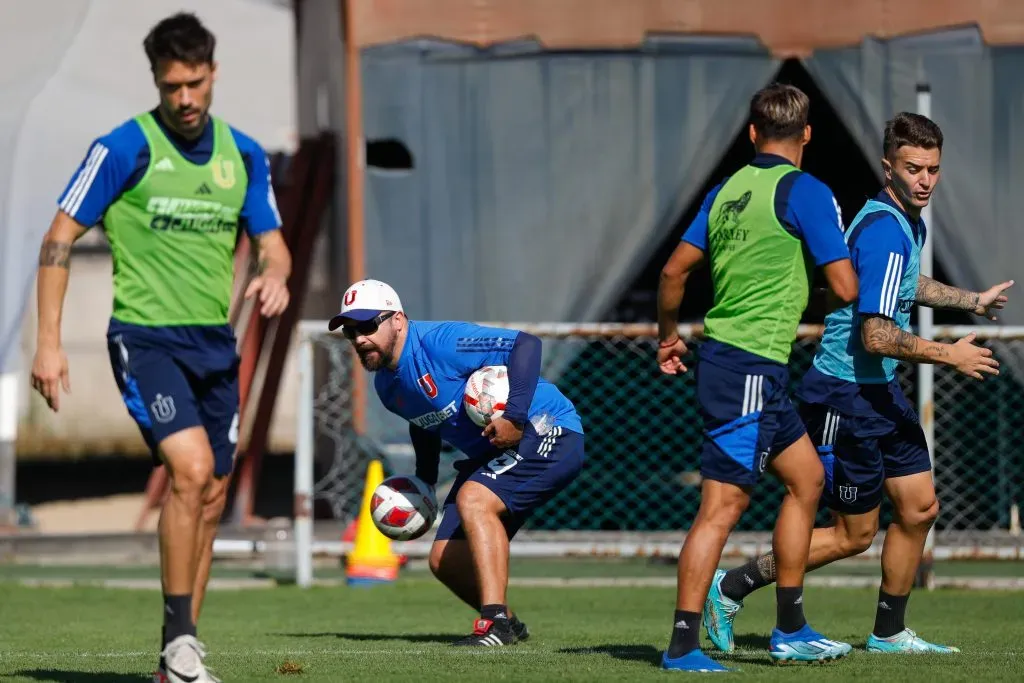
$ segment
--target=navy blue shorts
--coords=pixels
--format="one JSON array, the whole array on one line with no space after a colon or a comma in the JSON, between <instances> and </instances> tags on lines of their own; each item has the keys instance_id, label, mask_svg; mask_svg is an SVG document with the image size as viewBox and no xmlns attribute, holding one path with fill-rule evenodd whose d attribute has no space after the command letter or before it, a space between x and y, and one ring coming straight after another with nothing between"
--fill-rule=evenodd
<instances>
[{"instance_id":1,"label":"navy blue shorts","mask_svg":"<svg viewBox=\"0 0 1024 683\"><path fill-rule=\"evenodd\" d=\"M748 373L711 362L704 357L705 350L702 346L702 359L696 364L697 398L704 425L704 443L701 458L701 474L703 478L747 487L753 485L759 480L771 459L801 438L806 430L788 394L789 371L785 366L764 361L751 365Z\"/></svg>"},{"instance_id":2,"label":"navy blue shorts","mask_svg":"<svg viewBox=\"0 0 1024 683\"><path fill-rule=\"evenodd\" d=\"M571 483L581 471L584 463L584 435L559 426L553 427L543 435L538 434L531 423L527 422L518 448L501 451L495 450L492 458L459 461L455 465L460 472L443 504L443 515L434 540L460 540L466 538L456 503L456 496L464 483L471 481L484 485L501 499L507 510L502 520L509 538L513 537L535 509L545 503Z\"/></svg>"},{"instance_id":3,"label":"navy blue shorts","mask_svg":"<svg viewBox=\"0 0 1024 683\"><path fill-rule=\"evenodd\" d=\"M853 414L842 409L818 403L801 403L801 414L824 465L826 480L821 503L834 511L851 514L863 514L881 505L884 479L928 472L931 467L926 439L915 411L909 404L898 383L889 385L888 400L883 403L875 399L873 415L860 410Z\"/></svg>"},{"instance_id":4,"label":"navy blue shorts","mask_svg":"<svg viewBox=\"0 0 1024 683\"><path fill-rule=\"evenodd\" d=\"M233 333L225 326L205 330L194 328L140 328L113 321L108 336L108 349L114 375L129 413L137 424L158 465L161 461L158 448L161 441L179 431L196 426L205 427L214 454L214 472L216 476L226 476L232 471L238 438L239 414L238 358L235 350ZM200 347L191 343L197 335L203 343Z\"/></svg>"}]
</instances>

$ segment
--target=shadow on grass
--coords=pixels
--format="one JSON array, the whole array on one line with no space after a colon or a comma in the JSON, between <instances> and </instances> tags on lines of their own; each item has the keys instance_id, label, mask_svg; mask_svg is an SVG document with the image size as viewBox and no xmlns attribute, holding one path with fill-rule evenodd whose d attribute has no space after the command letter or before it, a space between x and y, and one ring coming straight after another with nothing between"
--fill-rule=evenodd
<instances>
[{"instance_id":1,"label":"shadow on grass","mask_svg":"<svg viewBox=\"0 0 1024 683\"><path fill-rule=\"evenodd\" d=\"M389 641L403 641L421 643L450 643L465 635L463 634L439 634L435 633L423 634L415 633L411 634L393 633L360 633L338 632L310 632L306 633L273 633L268 635L283 637L300 638L335 638L339 639L366 642Z\"/></svg>"},{"instance_id":2,"label":"shadow on grass","mask_svg":"<svg viewBox=\"0 0 1024 683\"><path fill-rule=\"evenodd\" d=\"M622 661L643 662L660 666L662 654L661 650L649 645L623 644L607 644L588 647L569 647L558 650L560 654L594 655L603 654Z\"/></svg>"},{"instance_id":3,"label":"shadow on grass","mask_svg":"<svg viewBox=\"0 0 1024 683\"><path fill-rule=\"evenodd\" d=\"M11 677L25 677L49 683L131 683L148 682L152 680L150 676L145 676L137 674L127 674L108 672L88 672L47 669L37 669L33 670L24 670L15 672Z\"/></svg>"}]
</instances>

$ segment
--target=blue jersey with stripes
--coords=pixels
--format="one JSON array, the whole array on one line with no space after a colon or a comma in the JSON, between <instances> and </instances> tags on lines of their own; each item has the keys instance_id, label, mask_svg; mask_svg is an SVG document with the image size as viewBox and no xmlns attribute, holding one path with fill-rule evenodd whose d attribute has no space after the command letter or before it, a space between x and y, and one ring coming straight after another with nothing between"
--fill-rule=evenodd
<instances>
[{"instance_id":1,"label":"blue jersey with stripes","mask_svg":"<svg viewBox=\"0 0 1024 683\"><path fill-rule=\"evenodd\" d=\"M109 206L141 180L149 166L150 150L144 134L134 117L93 142L83 160L58 199L58 207L81 225L91 227L100 223ZM281 221L273 190L268 158L261 146L248 136L231 126L231 133L245 165L248 181L244 204L239 218L240 226L253 236L280 228ZM130 335L147 343L182 349L199 349L227 358L233 358L235 354L233 336L220 329L210 330L202 326L147 327L111 319L107 336ZM207 164L214 149L214 126L210 121L196 139L185 139L165 125L158 112L154 111L154 119L170 141L186 159L197 165Z\"/></svg>"},{"instance_id":2,"label":"blue jersey with stripes","mask_svg":"<svg viewBox=\"0 0 1024 683\"><path fill-rule=\"evenodd\" d=\"M471 421L463 408L463 397L467 380L477 370L485 366L507 364L519 331L481 326L465 322L437 322L409 321L407 336L395 370L383 368L376 372L374 383L377 394L387 409L421 428L438 433L443 440L472 458L493 453L494 448L482 433L483 429ZM556 426L583 434L582 422L573 404L551 383L540 377L529 405L528 418L541 436Z\"/></svg>"},{"instance_id":3,"label":"blue jersey with stripes","mask_svg":"<svg viewBox=\"0 0 1024 683\"><path fill-rule=\"evenodd\" d=\"M824 337L812 364L821 375L859 384L882 384L893 381L898 360L867 352L863 345L860 326L863 316L873 315L891 318L902 330L908 330L918 284L920 252L926 238L926 227L921 219L913 220L883 191L874 200L869 200L855 218L845 235L860 285L859 300L826 316Z\"/></svg>"},{"instance_id":4,"label":"blue jersey with stripes","mask_svg":"<svg viewBox=\"0 0 1024 683\"><path fill-rule=\"evenodd\" d=\"M804 242L816 266L821 266L850 256L844 243L841 210L829 187L810 174L800 171L795 171L784 176L777 184L774 200L774 207L776 218L786 231ZM708 252L708 230L711 211L719 192L727 181L728 177L710 191L703 201L697 215L685 232L682 239L704 251ZM781 165L793 165L790 160L774 154L758 153L750 165L759 168L771 168Z\"/></svg>"},{"instance_id":5,"label":"blue jersey with stripes","mask_svg":"<svg viewBox=\"0 0 1024 683\"><path fill-rule=\"evenodd\" d=\"M82 162L58 199L59 208L80 224L89 228L100 223L109 206L142 179L149 165L150 150L143 132L136 120L131 119L93 142ZM281 221L272 188L269 164L266 153L255 140L231 127L231 133L244 162L248 180L246 195L240 218L240 224L251 236L281 227ZM158 112L153 111L154 119L170 141L186 159L197 165L205 165L214 151L214 126L210 121L196 139L185 139L164 124Z\"/></svg>"}]
</instances>

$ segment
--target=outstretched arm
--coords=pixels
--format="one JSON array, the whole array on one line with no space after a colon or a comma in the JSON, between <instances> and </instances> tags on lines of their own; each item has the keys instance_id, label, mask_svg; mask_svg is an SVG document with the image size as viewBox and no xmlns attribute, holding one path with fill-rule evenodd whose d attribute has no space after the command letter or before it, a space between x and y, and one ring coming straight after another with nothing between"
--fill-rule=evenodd
<instances>
[{"instance_id":1,"label":"outstretched arm","mask_svg":"<svg viewBox=\"0 0 1024 683\"><path fill-rule=\"evenodd\" d=\"M979 380L983 379L982 373L997 375L999 363L992 356L992 350L972 344L976 335L972 333L952 344L926 340L902 329L887 317L874 315L863 317L861 325L861 336L865 349L871 353L909 362L950 365L961 373Z\"/></svg>"},{"instance_id":2,"label":"outstretched arm","mask_svg":"<svg viewBox=\"0 0 1024 683\"><path fill-rule=\"evenodd\" d=\"M907 362L922 363L949 364L951 355L951 345L923 339L902 329L891 319L879 316L868 316L863 319L861 326L861 335L865 349L871 353Z\"/></svg>"},{"instance_id":3,"label":"outstretched arm","mask_svg":"<svg viewBox=\"0 0 1024 683\"><path fill-rule=\"evenodd\" d=\"M978 308L980 294L943 284L923 275L919 275L916 293L917 304L934 308L941 308L973 312Z\"/></svg>"},{"instance_id":4,"label":"outstretched arm","mask_svg":"<svg viewBox=\"0 0 1024 683\"><path fill-rule=\"evenodd\" d=\"M1009 298L1002 293L1014 284L1013 280L999 284L981 293L965 290L940 283L924 275L919 275L916 293L917 304L929 307L964 311L996 320L993 311L1003 308Z\"/></svg>"}]
</instances>

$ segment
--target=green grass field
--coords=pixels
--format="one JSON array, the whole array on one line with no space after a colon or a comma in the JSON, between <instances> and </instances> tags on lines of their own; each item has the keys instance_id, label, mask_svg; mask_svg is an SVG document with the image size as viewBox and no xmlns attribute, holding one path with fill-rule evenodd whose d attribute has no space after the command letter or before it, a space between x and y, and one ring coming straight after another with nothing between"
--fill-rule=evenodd
<instances>
[{"instance_id":1,"label":"green grass field","mask_svg":"<svg viewBox=\"0 0 1024 683\"><path fill-rule=\"evenodd\" d=\"M409 571L395 584L369 588L319 587L304 591L291 586L263 589L212 591L201 623L200 636L210 649L208 664L227 683L243 681L406 681L410 680L621 681L659 680L672 675L656 668L672 622L673 588L585 588L513 587L509 601L534 634L530 641L503 650L459 651L447 644L468 632L474 615L422 571ZM811 623L830 637L849 640L859 650L842 662L826 665L778 667L766 657L767 635L774 622L774 593L765 590L749 598L737 628L738 653L722 659L741 669L737 675L752 680L969 681L1024 680L1024 592L939 591L915 594L910 603L909 625L927 637L961 646L965 653L952 656L871 656L861 649L873 623L874 589L807 589L806 605ZM91 587L41 588L19 586L14 579L69 576L69 568L3 567L0 578L0 681L45 681L79 683L122 683L146 681L153 667L159 631L160 598L157 590L128 590ZM598 575L601 565L619 576L665 576L665 569L636 562L544 563L524 560L513 565L517 576ZM106 573L110 577L155 576L155 569ZM244 572L218 568L220 577L243 576Z\"/></svg>"}]
</instances>

